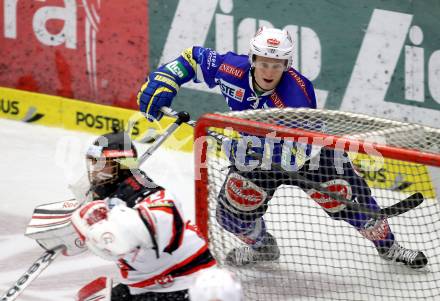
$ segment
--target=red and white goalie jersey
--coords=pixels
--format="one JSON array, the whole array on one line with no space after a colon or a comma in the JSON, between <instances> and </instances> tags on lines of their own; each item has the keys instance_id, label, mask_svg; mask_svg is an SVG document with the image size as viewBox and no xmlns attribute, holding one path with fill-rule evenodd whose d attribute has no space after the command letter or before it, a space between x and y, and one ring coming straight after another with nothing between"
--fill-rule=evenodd
<instances>
[{"instance_id":1,"label":"red and white goalie jersey","mask_svg":"<svg viewBox=\"0 0 440 301\"><path fill-rule=\"evenodd\" d=\"M121 282L130 288L130 293L134 295L150 292L168 292L188 289L191 285L196 272L217 265L209 250L207 243L194 226L184 219L180 205L170 193L164 190L160 190L141 201L132 208L127 207L123 201L119 199L112 198L101 201L94 201L79 208L72 216L72 223L82 239L93 253L105 259L115 261L119 266L122 278Z\"/></svg>"}]
</instances>

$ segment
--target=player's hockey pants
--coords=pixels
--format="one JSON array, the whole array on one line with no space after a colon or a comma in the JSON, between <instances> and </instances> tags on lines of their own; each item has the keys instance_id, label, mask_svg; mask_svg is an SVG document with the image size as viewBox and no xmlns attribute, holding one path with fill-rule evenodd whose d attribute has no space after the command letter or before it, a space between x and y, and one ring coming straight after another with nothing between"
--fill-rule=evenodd
<instances>
[{"instance_id":1,"label":"player's hockey pants","mask_svg":"<svg viewBox=\"0 0 440 301\"><path fill-rule=\"evenodd\" d=\"M365 181L355 170L347 155L342 153L336 154L332 149L322 149L318 160L308 161L297 173L308 180L306 182L289 177L287 172L283 170L264 170L257 168L251 171L242 171L235 166L231 166L227 177L219 194L219 203L217 209L217 220L226 230L235 234L244 241L248 239L250 244L260 241L266 230L265 224L262 217L267 210L269 202L280 185L293 185L301 188L322 207L331 218L338 220L344 220L358 230L362 235L370 240L377 246L385 247L391 245L394 240L394 236L390 229L386 220L373 221L367 214L355 211L345 205L321 193L310 188L310 182L319 183L328 190L338 192L343 195L349 200L359 203L373 211L381 210L373 196L370 189ZM303 199L292 200L292 206Z\"/></svg>"}]
</instances>

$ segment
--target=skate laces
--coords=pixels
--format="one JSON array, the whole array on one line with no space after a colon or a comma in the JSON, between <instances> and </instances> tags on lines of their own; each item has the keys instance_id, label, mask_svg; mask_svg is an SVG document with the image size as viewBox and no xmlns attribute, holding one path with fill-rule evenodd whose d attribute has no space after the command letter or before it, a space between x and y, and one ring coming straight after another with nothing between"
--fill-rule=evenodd
<instances>
[{"instance_id":1,"label":"skate laces","mask_svg":"<svg viewBox=\"0 0 440 301\"><path fill-rule=\"evenodd\" d=\"M257 251L254 251L251 247L247 246L243 246L243 247L235 249L234 251L235 259L236 263L242 264L245 263L249 263L253 261L254 261L254 253Z\"/></svg>"},{"instance_id":2,"label":"skate laces","mask_svg":"<svg viewBox=\"0 0 440 301\"><path fill-rule=\"evenodd\" d=\"M397 260L397 259L401 260L405 262L412 263L415 259L419 253L419 251L407 249L401 246L395 242L390 248L388 252L386 254L387 257L393 260Z\"/></svg>"}]
</instances>

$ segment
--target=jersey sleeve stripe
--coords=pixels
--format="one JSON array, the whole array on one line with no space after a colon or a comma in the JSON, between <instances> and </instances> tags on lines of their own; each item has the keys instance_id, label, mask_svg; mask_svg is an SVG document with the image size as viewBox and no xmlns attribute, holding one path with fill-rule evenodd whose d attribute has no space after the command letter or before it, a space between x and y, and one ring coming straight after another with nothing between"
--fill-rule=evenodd
<instances>
[{"instance_id":1,"label":"jersey sleeve stripe","mask_svg":"<svg viewBox=\"0 0 440 301\"><path fill-rule=\"evenodd\" d=\"M291 68L288 71L289 75L293 78L296 83L303 92L305 95L309 103L311 104L313 103L307 91L306 85L299 75Z\"/></svg>"}]
</instances>

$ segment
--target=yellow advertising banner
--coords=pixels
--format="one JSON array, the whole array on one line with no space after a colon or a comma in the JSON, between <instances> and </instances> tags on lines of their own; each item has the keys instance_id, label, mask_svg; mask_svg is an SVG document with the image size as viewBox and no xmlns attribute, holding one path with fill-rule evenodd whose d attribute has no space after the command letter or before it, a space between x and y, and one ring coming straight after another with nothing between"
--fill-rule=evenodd
<instances>
[{"instance_id":1,"label":"yellow advertising banner","mask_svg":"<svg viewBox=\"0 0 440 301\"><path fill-rule=\"evenodd\" d=\"M0 87L0 99L1 103L0 118L4 118L44 125L64 128L70 130L86 132L98 135L110 132L114 130L118 131L130 129L130 134L133 139L137 139L141 138L146 134L159 134L165 130L168 125L174 121L174 118L169 117L165 117L159 122L148 122L144 116L138 111L115 107L108 106L66 98L7 88ZM192 151L192 127L183 124L174 134L165 141L164 146L171 149L188 152Z\"/></svg>"},{"instance_id":2,"label":"yellow advertising banner","mask_svg":"<svg viewBox=\"0 0 440 301\"><path fill-rule=\"evenodd\" d=\"M350 154L352 161L356 168L356 169L368 183L370 187L407 193L422 192L426 198L435 198L435 190L433 186L431 178L429 174L427 166L404 161L395 160L387 158L376 160L376 158L362 154Z\"/></svg>"}]
</instances>

